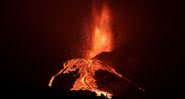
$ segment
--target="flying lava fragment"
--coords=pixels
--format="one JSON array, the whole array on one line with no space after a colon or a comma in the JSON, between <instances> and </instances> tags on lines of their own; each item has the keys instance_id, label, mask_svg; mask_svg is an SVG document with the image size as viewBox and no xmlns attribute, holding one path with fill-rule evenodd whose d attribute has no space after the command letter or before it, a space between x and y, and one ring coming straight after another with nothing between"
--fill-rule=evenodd
<instances>
[{"instance_id":1,"label":"flying lava fragment","mask_svg":"<svg viewBox=\"0 0 185 99\"><path fill-rule=\"evenodd\" d=\"M87 54L86 57L73 59L69 60L63 64L63 69L53 76L51 78L48 85L50 87L52 87L52 84L55 78L56 77L61 74L65 74L78 70L78 74L80 75L75 82L73 86L70 90L76 90L74 91L83 90L88 90L92 92L95 92L97 96L99 96L103 95L108 98L110 99L112 97L112 93L111 93L108 91L102 90L98 88L96 81L95 77L94 79L95 73L96 71L101 70L107 71L115 75L120 78L124 79L127 81L131 81L121 75L120 73L116 72L116 70L110 66L95 58L97 55L103 52L111 52L113 48L112 43L113 45L113 40L112 33L110 25L111 21L110 12L107 5L105 3L99 13L98 12L96 8L97 7L93 7L92 16L93 14L92 30L90 34L89 33L91 40L90 45L90 49Z\"/></svg>"}]
</instances>

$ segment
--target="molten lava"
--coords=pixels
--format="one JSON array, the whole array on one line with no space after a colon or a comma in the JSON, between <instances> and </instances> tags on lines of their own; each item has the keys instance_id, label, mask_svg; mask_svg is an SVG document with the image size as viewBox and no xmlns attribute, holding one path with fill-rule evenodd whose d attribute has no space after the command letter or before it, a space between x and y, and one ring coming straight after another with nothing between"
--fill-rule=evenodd
<instances>
[{"instance_id":1,"label":"molten lava","mask_svg":"<svg viewBox=\"0 0 185 99\"><path fill-rule=\"evenodd\" d=\"M49 86L52 86L52 83L55 77L61 74L61 73L66 74L71 72L74 71L78 70L78 74L80 74L80 76L75 82L71 90L88 90L96 93L98 95L96 96L101 96L101 94L102 94L108 98L111 98L112 94L106 91L105 91L98 89L98 87L96 83L96 81L94 77L97 70L104 70L116 75L121 78L123 78L121 74L118 73L111 67L102 63L100 60L96 59L91 59L87 60L87 59L78 58L76 59L72 59L64 63L64 68L59 72L56 75L52 76L52 77L49 83Z\"/></svg>"},{"instance_id":2,"label":"molten lava","mask_svg":"<svg viewBox=\"0 0 185 99\"><path fill-rule=\"evenodd\" d=\"M61 70L55 75L51 77L48 87L49 85L51 88L54 78L55 80L55 77L61 74L65 74L78 70L78 73L80 76L75 82L73 86L70 90L77 90L75 91L82 90L88 90L97 94L97 96L100 96L101 94L107 97L107 98L111 98L112 97L112 93L108 92L110 91L100 90L98 87L96 81L95 77L94 79L95 73L96 71L101 70L107 71L118 76L119 77L124 79L130 82L127 78L123 77L122 75L118 73L110 66L102 63L100 60L96 59L95 60L95 56L103 52L108 52L112 51L113 45L112 47L113 39L110 24L110 12L106 4L105 6L104 4L103 8L99 14L95 7L93 7L93 21L92 26L93 29L91 33L90 34L91 41L90 45L91 45L90 51L88 51L86 58L78 58L69 60L63 64L64 68Z\"/></svg>"},{"instance_id":3,"label":"molten lava","mask_svg":"<svg viewBox=\"0 0 185 99\"><path fill-rule=\"evenodd\" d=\"M78 68L78 74L79 72L80 76L75 82L71 90L88 90L94 92L99 96L102 94L108 98L111 98L112 94L106 91L105 91L98 89L95 78L94 78L96 70L104 70L114 74L118 76L118 77L122 77L122 75L118 73L111 67L107 65L104 65L101 61L97 59L93 59L94 57L102 52L110 52L112 49L112 37L110 25L110 18L109 11L106 5L105 4L100 15L99 15L94 7L93 12L93 17L94 15L93 24L93 30L91 34L91 41L92 41L90 50L87 54L88 59L79 58L75 59L72 59L68 61L63 64L64 68L51 78L49 85L51 88L54 78L62 73L63 74L70 73L68 72L76 71Z\"/></svg>"},{"instance_id":4,"label":"molten lava","mask_svg":"<svg viewBox=\"0 0 185 99\"><path fill-rule=\"evenodd\" d=\"M97 9L96 11L96 7L94 7L93 12L93 28L92 26L93 30L91 35L92 39L91 37L92 40L91 49L88 55L89 55L89 58L93 58L94 57L102 52L110 52L112 49L112 41L113 41L111 29L110 24L110 14L109 14L110 12L107 7L107 5L104 5L102 11L99 16Z\"/></svg>"}]
</instances>

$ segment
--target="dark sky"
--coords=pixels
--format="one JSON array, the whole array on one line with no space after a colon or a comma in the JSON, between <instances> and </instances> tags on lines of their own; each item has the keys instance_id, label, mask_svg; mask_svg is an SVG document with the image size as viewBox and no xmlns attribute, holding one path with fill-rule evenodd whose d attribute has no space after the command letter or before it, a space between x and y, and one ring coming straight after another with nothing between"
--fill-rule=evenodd
<instances>
[{"instance_id":1,"label":"dark sky","mask_svg":"<svg viewBox=\"0 0 185 99\"><path fill-rule=\"evenodd\" d=\"M19 88L27 89L31 88L42 89L46 89L50 77L61 68L56 66L57 64L61 64L69 59L79 57L82 49L83 41L86 37L84 27L90 24L92 1L90 0L4 0L2 3L1 21L2 25L1 42L2 43L1 48L2 66L1 64L2 77L1 79L6 89L14 89L14 91ZM112 29L115 41L115 48L112 53L102 59L116 68L120 73L124 74L129 78L135 81L148 90L147 94L151 94L152 97L156 97L173 93L168 90L175 90L177 82L177 72L176 70L180 64L181 57L180 48L182 43L176 43L181 40L176 34L174 29L175 21L175 9L176 7L175 2L158 0L107 0L112 13L111 14L113 20L112 25ZM97 2L101 5L103 2Z\"/></svg>"}]
</instances>

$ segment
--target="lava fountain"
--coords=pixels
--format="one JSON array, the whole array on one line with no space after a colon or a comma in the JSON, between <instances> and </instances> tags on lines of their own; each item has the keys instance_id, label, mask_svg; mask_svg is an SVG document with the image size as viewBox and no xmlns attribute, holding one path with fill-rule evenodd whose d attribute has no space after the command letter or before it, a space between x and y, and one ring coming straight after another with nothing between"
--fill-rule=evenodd
<instances>
[{"instance_id":1,"label":"lava fountain","mask_svg":"<svg viewBox=\"0 0 185 99\"><path fill-rule=\"evenodd\" d=\"M104 90L99 89L96 82L96 79L94 78L95 74L96 71L101 70L107 71L119 77L120 78L124 79L129 82L131 82L131 81L124 77L119 73L115 71L115 69L99 60L94 57L103 52L111 52L113 48L113 40L111 28L110 23L111 23L110 10L109 10L107 5L105 3L99 14L95 6L93 7L92 14L93 16L92 29L91 33L89 33L91 39L90 46L90 50L86 51L87 52L86 56L82 58L78 58L69 60L63 64L63 69L53 76L51 78L48 85L50 87L52 87L53 80L59 75L61 74L65 74L78 70L78 74L80 75L75 82L70 90L76 90L74 91L83 90L88 90L92 92L95 92L97 96L99 96L103 95L108 98L110 99L112 97L112 93L109 92Z\"/></svg>"},{"instance_id":2,"label":"lava fountain","mask_svg":"<svg viewBox=\"0 0 185 99\"><path fill-rule=\"evenodd\" d=\"M103 8L100 13L100 15L98 12L96 8L97 7L93 7L92 15L93 15L92 29L91 38L91 48L88 54L88 58L92 58L101 53L102 52L108 52L112 51L113 47L113 40L110 24L111 20L110 16L110 12L107 6L107 5L104 4Z\"/></svg>"}]
</instances>

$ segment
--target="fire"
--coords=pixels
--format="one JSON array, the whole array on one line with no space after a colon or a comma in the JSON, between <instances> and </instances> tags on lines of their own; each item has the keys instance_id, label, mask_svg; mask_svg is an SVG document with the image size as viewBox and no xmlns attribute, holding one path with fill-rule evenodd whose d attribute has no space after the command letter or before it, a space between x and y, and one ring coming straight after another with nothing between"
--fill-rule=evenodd
<instances>
[{"instance_id":1,"label":"fire","mask_svg":"<svg viewBox=\"0 0 185 99\"><path fill-rule=\"evenodd\" d=\"M89 58L78 58L69 60L63 64L64 68L58 72L58 73L51 77L51 78L48 85L50 87L52 87L53 80L59 75L62 74L67 74L74 71L78 70L78 74L80 75L75 82L73 86L70 90L77 90L75 91L82 90L88 90L92 92L95 92L97 96L99 96L103 95L110 99L112 97L112 93L108 92L110 91L101 90L99 89L95 78L94 79L95 73L96 71L101 70L107 71L113 74L119 76L117 77L127 80L128 82L132 82L115 71L115 69L108 65L97 59L95 59L95 56L103 52L108 52L112 51L113 47L112 45L113 41L110 23L110 12L107 6L108 5L104 5L102 10L100 14L98 14L98 12L95 8L94 6L93 11L93 24L92 22L93 29L91 35L91 44L90 42L91 47L89 52L87 53L87 57Z\"/></svg>"},{"instance_id":2,"label":"fire","mask_svg":"<svg viewBox=\"0 0 185 99\"><path fill-rule=\"evenodd\" d=\"M91 49L88 55L89 55L90 58L92 58L104 51L105 52L110 52L112 49L112 34L110 26L110 16L109 14L110 12L107 6L108 5L104 5L102 11L100 15L96 12L98 12L95 8L94 6L93 13L93 26L92 37L91 35L92 39Z\"/></svg>"}]
</instances>

